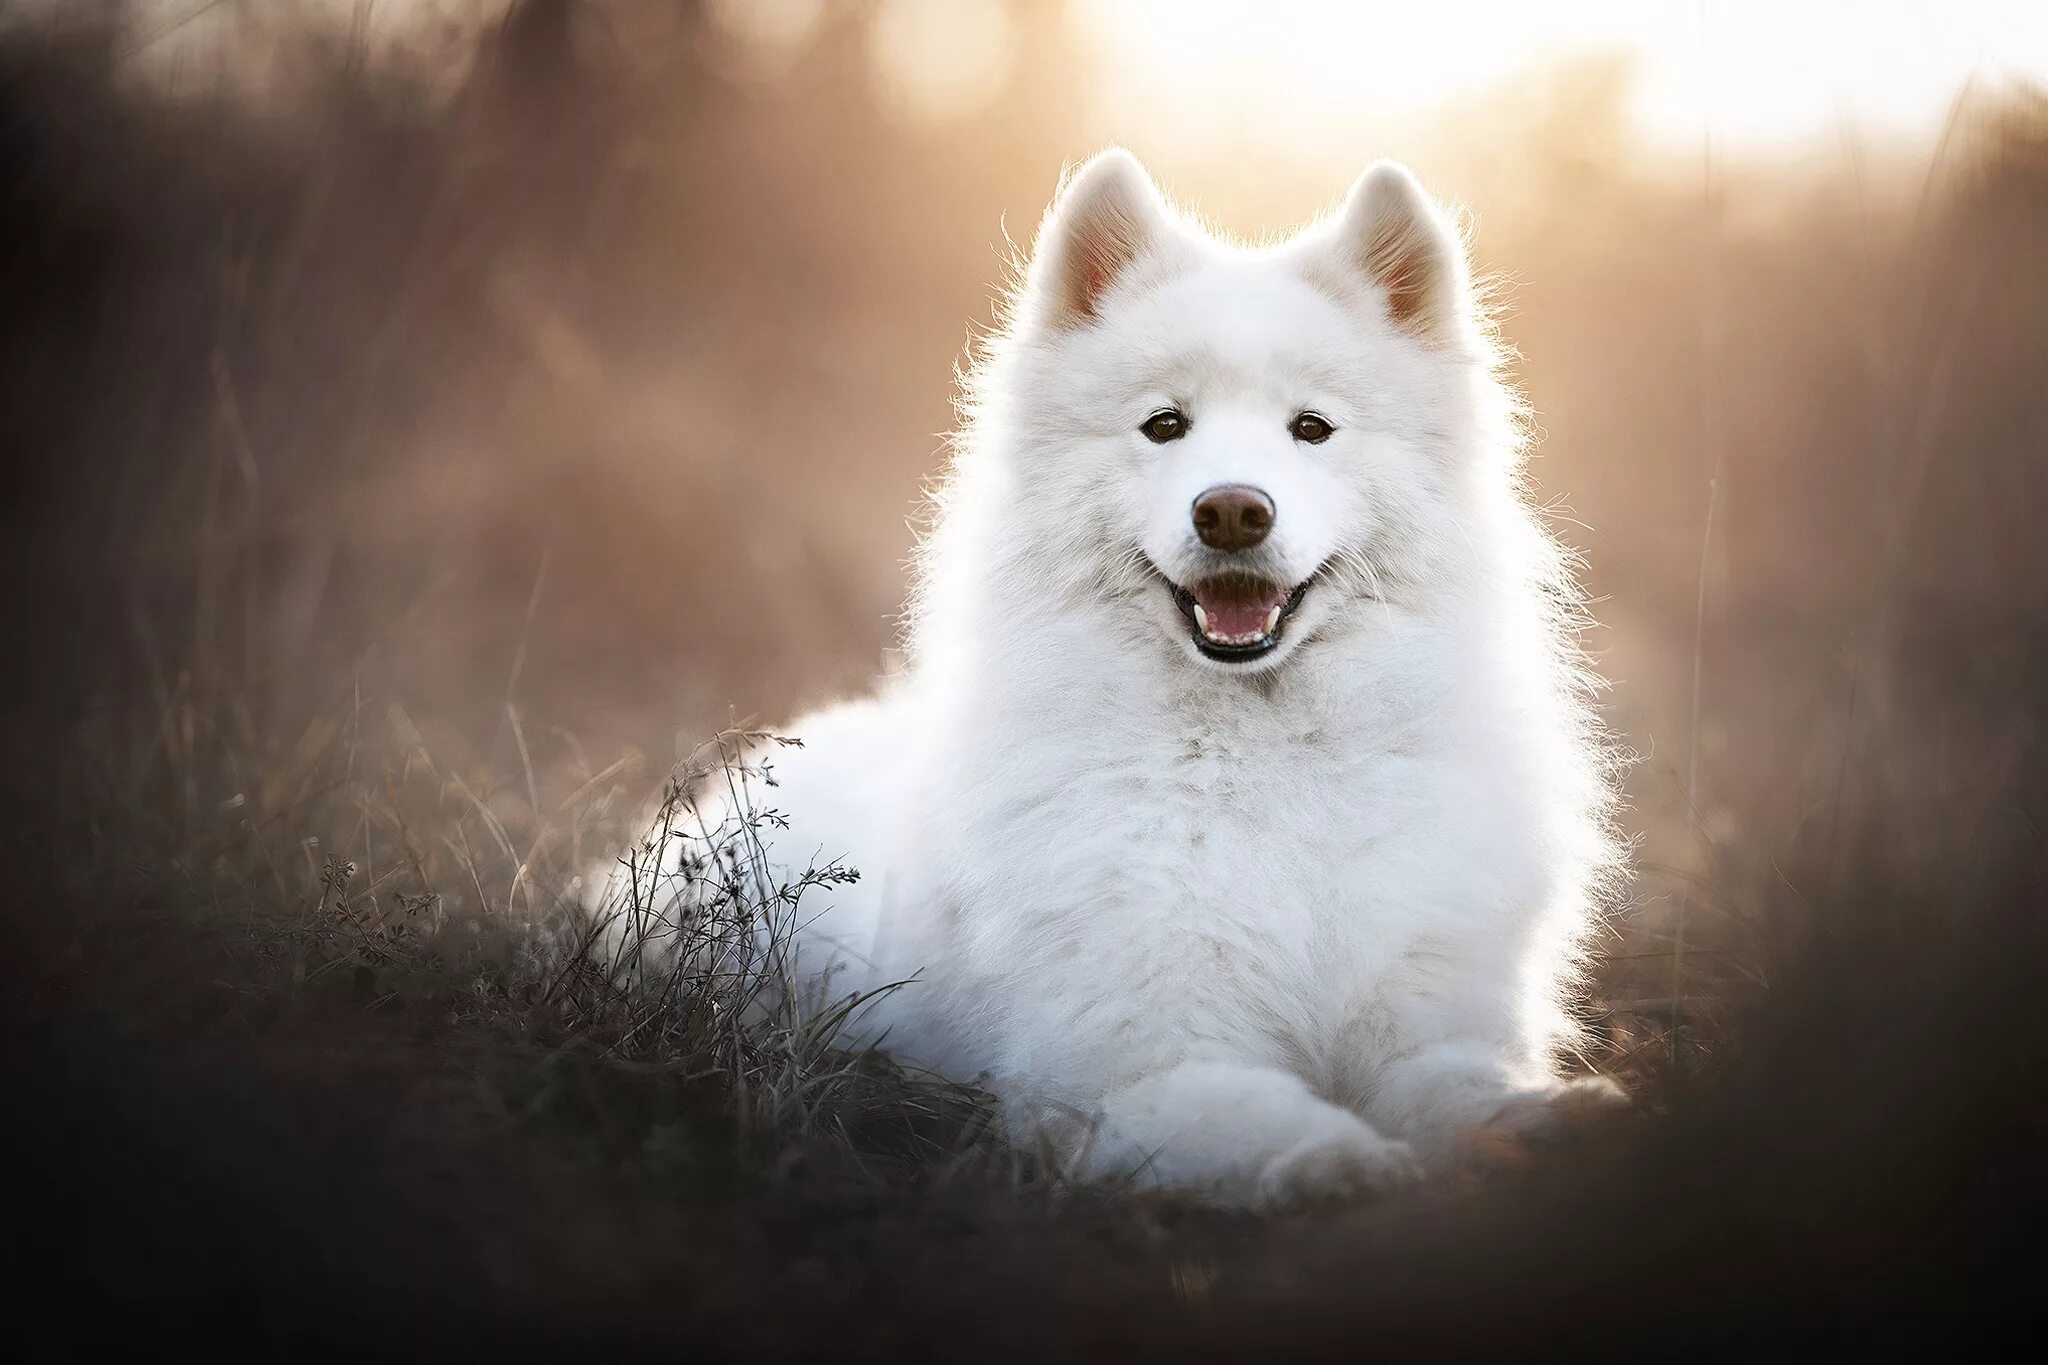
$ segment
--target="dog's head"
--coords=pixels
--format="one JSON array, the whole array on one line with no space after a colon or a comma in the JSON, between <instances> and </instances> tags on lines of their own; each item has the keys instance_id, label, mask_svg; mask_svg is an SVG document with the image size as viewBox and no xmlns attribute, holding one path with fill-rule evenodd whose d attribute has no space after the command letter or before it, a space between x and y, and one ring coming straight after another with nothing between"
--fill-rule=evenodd
<instances>
[{"instance_id":1,"label":"dog's head","mask_svg":"<svg viewBox=\"0 0 2048 1365\"><path fill-rule=\"evenodd\" d=\"M1243 249L1221 242L1171 209L1130 154L1109 150L1085 164L1064 187L1043 222L995 376L978 397L1005 436L1007 533L1051 592L1133 604L1190 658L1215 669L1253 673L1277 668L1302 644L1440 572L1468 531L1459 508L1475 480L1470 451L1494 384L1461 243L1411 175L1395 163L1377 163L1358 180L1340 212L1274 248Z\"/></svg>"}]
</instances>

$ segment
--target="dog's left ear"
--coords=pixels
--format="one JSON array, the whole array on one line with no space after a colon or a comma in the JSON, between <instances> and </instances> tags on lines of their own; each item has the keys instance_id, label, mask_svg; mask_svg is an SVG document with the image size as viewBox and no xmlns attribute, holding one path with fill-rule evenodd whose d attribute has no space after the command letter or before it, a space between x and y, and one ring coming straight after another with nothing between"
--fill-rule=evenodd
<instances>
[{"instance_id":1,"label":"dog's left ear","mask_svg":"<svg viewBox=\"0 0 2048 1365\"><path fill-rule=\"evenodd\" d=\"M1335 249L1342 263L1363 275L1381 293L1387 313L1396 324L1433 340L1450 340L1459 334L1469 320L1471 301L1463 244L1411 172L1397 162L1383 160L1370 167L1353 186L1339 219Z\"/></svg>"}]
</instances>

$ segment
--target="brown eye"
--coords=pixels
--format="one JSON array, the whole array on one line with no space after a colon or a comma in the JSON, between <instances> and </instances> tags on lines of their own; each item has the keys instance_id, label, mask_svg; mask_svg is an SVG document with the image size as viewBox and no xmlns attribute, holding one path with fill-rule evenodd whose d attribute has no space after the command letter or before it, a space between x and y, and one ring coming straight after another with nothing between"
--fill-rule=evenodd
<instances>
[{"instance_id":1,"label":"brown eye","mask_svg":"<svg viewBox=\"0 0 2048 1365\"><path fill-rule=\"evenodd\" d=\"M1304 412L1296 417L1290 425L1290 432L1296 440L1311 444L1319 444L1327 440L1333 433L1335 429L1326 419L1312 412Z\"/></svg>"},{"instance_id":2,"label":"brown eye","mask_svg":"<svg viewBox=\"0 0 2048 1365\"><path fill-rule=\"evenodd\" d=\"M1140 430L1148 439L1157 444L1163 444L1180 439L1187 434L1189 423L1185 415L1177 410L1167 409L1152 414L1141 425Z\"/></svg>"}]
</instances>

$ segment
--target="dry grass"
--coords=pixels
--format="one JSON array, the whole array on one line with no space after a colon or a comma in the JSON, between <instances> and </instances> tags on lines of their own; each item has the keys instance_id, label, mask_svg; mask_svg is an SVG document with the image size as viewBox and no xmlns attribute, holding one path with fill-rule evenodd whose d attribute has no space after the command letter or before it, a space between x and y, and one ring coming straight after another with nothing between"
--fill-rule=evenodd
<instances>
[{"instance_id":1,"label":"dry grass","mask_svg":"<svg viewBox=\"0 0 2048 1365\"><path fill-rule=\"evenodd\" d=\"M351 696L347 709L320 715L290 744L270 753L244 747L221 716L202 714L188 691L170 691L144 742L116 758L105 744L81 748L74 783L90 848L68 849L76 893L89 901L114 893L117 881L145 899L177 907L178 928L225 946L227 960L208 984L226 1017L267 1026L313 1007L419 1022L455 1045L518 1044L536 1057L566 1050L716 1097L720 1117L694 1140L742 1152L769 1171L801 1152L854 1178L885 1182L986 1168L1022 1176L992 1135L989 1101L973 1089L903 1072L884 1057L844 1049L838 1037L858 998L830 999L799 986L790 948L798 926L859 872L836 862L786 878L769 868L760 832L787 822L771 803L772 759L754 752L801 741L738 729L714 737L664 780L655 801L642 800L631 754L595 772L556 774L567 795L543 801L535 769L460 771L437 760L404 709ZM728 813L707 825L696 798L714 787ZM525 721L508 707L505 724L526 756Z\"/></svg>"}]
</instances>

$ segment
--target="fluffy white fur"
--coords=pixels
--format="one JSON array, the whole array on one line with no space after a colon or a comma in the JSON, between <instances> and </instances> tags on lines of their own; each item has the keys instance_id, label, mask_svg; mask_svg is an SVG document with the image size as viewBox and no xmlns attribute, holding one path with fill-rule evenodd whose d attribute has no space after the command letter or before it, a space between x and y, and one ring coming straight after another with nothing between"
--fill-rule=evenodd
<instances>
[{"instance_id":1,"label":"fluffy white fur","mask_svg":"<svg viewBox=\"0 0 2048 1365\"><path fill-rule=\"evenodd\" d=\"M1616 868L1605 758L1573 639L1577 597L1564 557L1524 502L1515 408L1474 298L1461 243L1406 170L1384 162L1365 172L1339 213L1272 248L1221 243L1166 204L1132 156L1110 150L1072 175L1046 217L1006 323L970 375L955 456L918 562L904 670L881 695L793 722L806 747L777 755L775 805L794 821L767 849L788 875L838 857L863 871L805 931L805 970L831 969L835 994L915 979L875 1000L860 1026L903 1060L994 1087L1020 1137L1046 1139L1082 1175L1129 1175L1256 1204L1383 1186L1452 1161L1480 1129L1539 1129L1587 1090L1559 1079L1574 1037L1568 1006L1599 893ZM1225 558L1307 591L1269 654L1247 663L1205 658L1170 587L1215 571ZM1277 509L1270 538L1251 552L1219 557L1192 530L1192 500L1224 483L1259 487ZM1188 416L1185 438L1154 445L1140 425L1169 406ZM1289 424L1310 409L1336 428L1321 445L1296 439Z\"/></svg>"}]
</instances>

